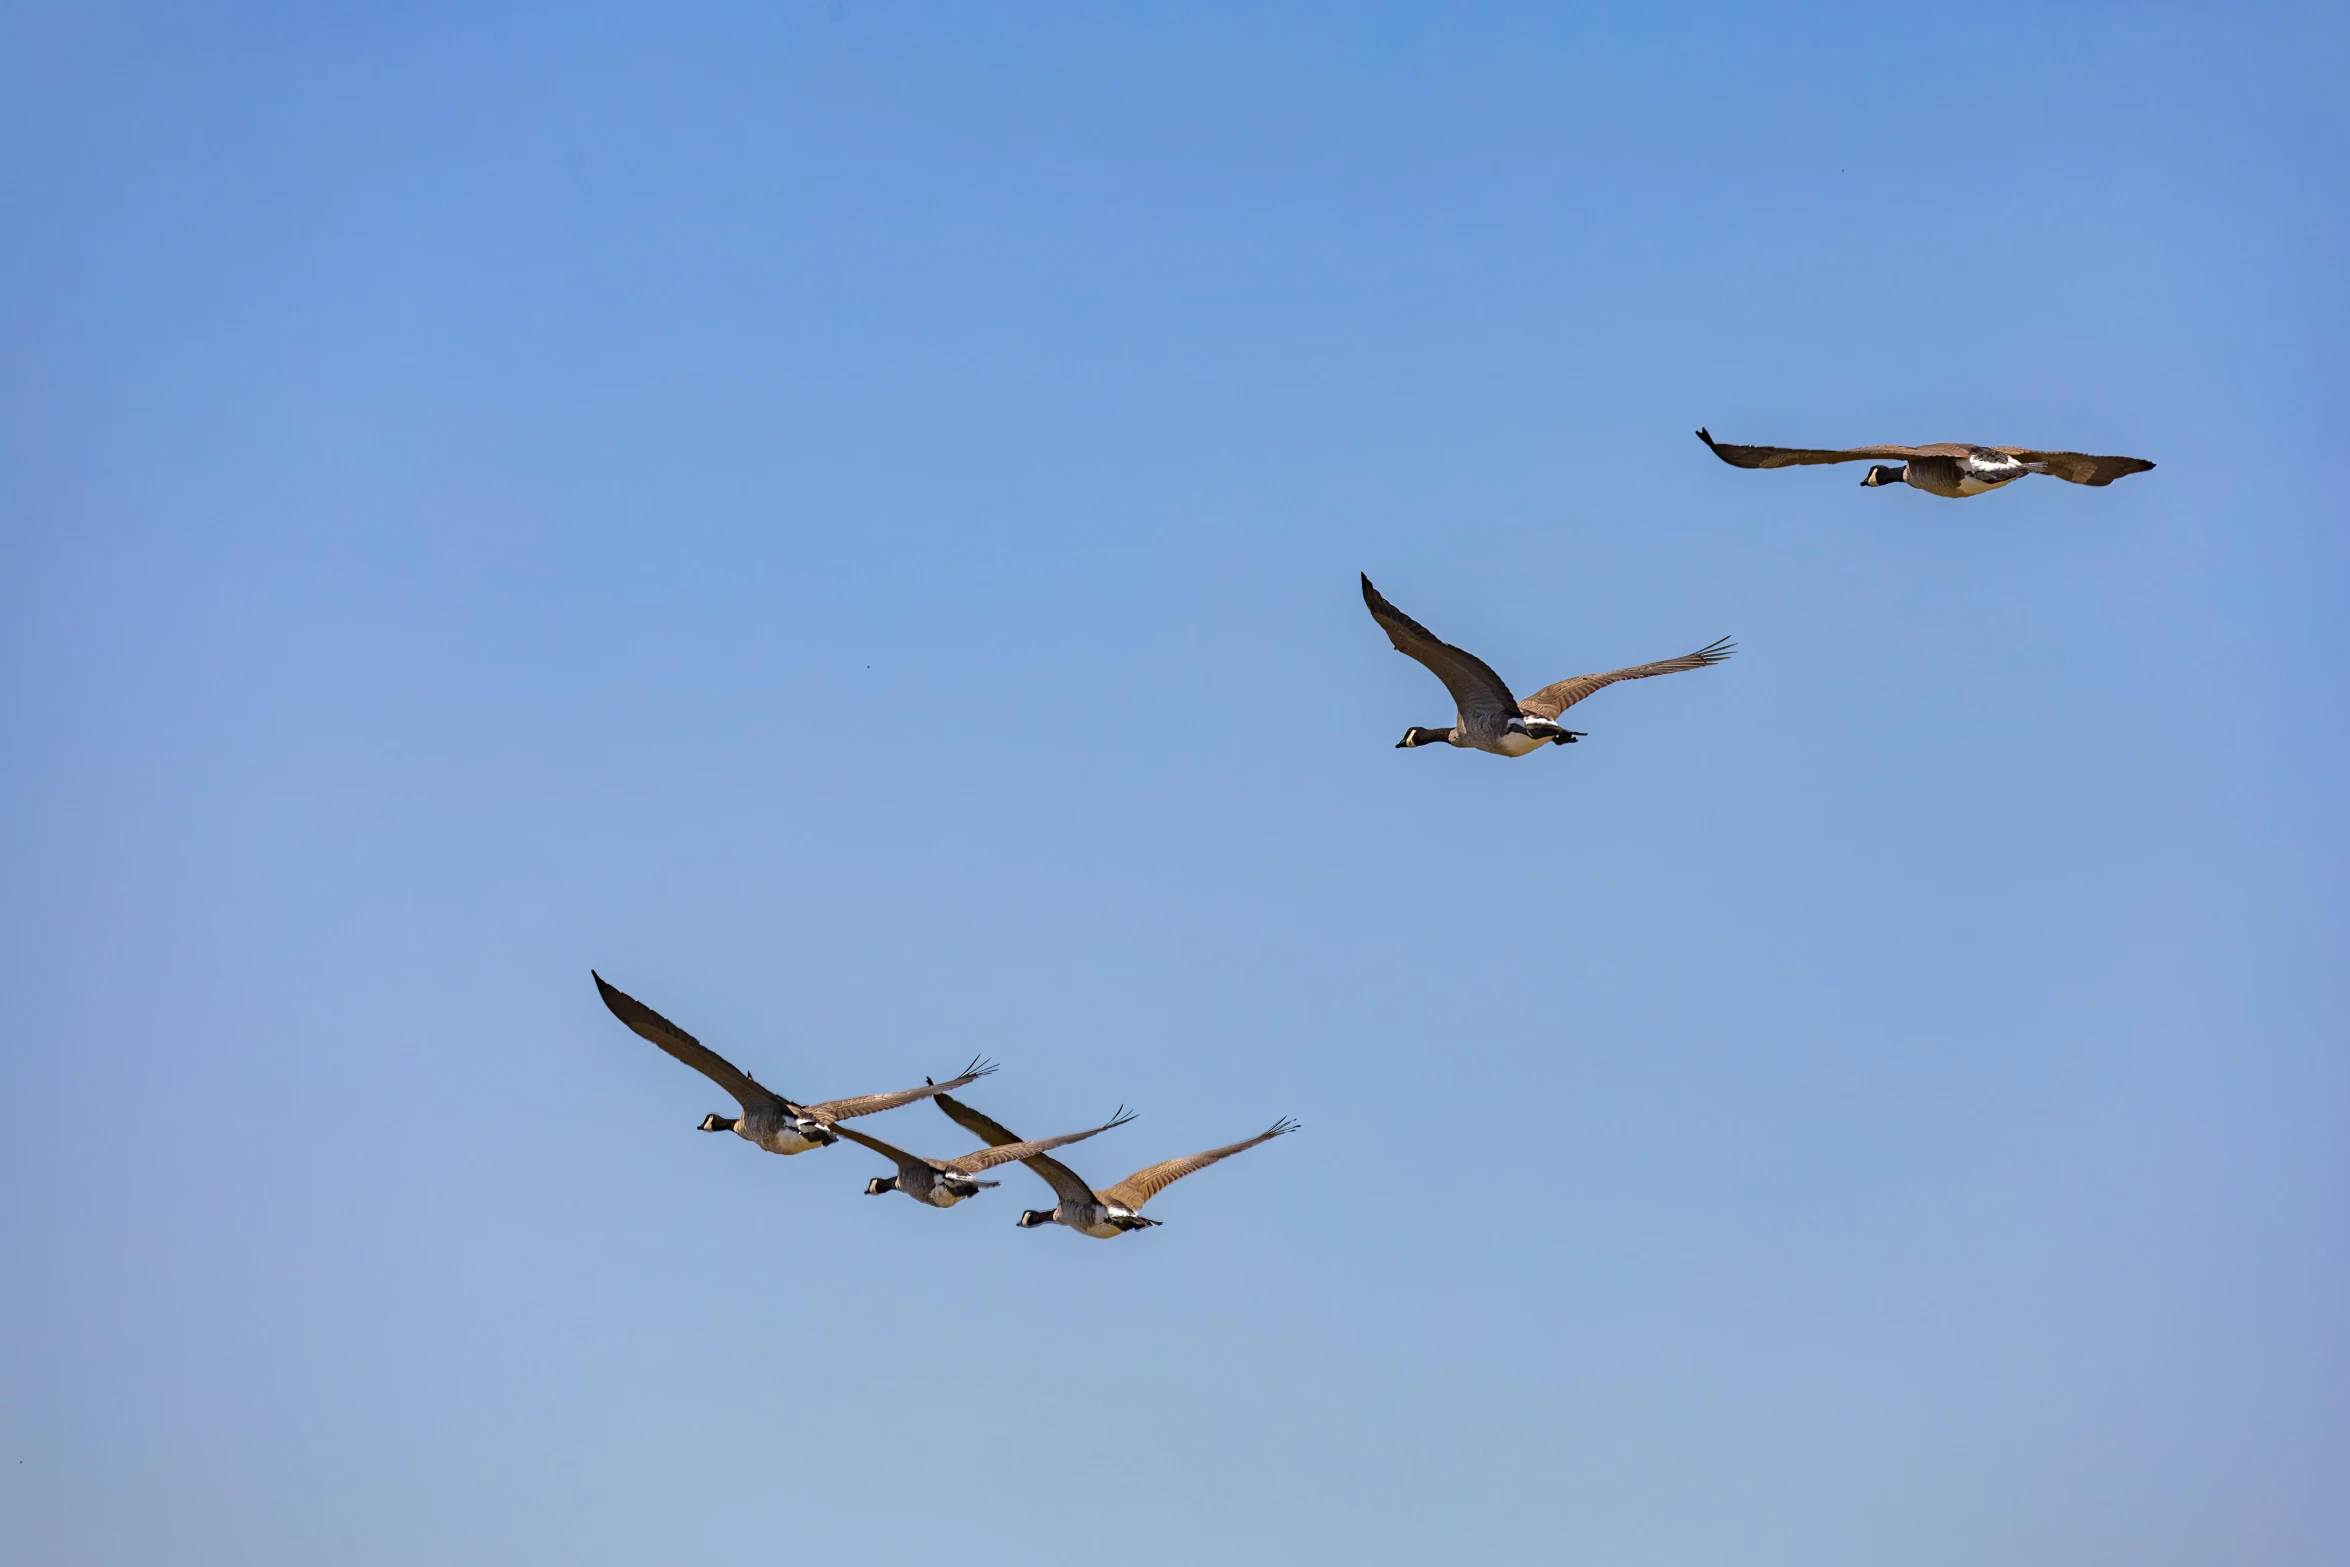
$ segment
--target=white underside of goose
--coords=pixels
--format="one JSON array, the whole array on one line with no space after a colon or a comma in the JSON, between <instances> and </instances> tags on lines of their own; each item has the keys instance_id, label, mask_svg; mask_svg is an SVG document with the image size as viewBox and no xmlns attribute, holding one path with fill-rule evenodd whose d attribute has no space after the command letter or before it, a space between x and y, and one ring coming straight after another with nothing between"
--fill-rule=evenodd
<instances>
[{"instance_id":1,"label":"white underside of goose","mask_svg":"<svg viewBox=\"0 0 2350 1567\"><path fill-rule=\"evenodd\" d=\"M975 1183L965 1183L959 1188L951 1187L945 1180L935 1181L928 1196L922 1199L934 1207L948 1208L975 1195L984 1186L997 1184L993 1182Z\"/></svg>"},{"instance_id":2,"label":"white underside of goose","mask_svg":"<svg viewBox=\"0 0 2350 1567\"><path fill-rule=\"evenodd\" d=\"M739 1133L769 1153L788 1156L805 1152L823 1145L786 1129L776 1129L764 1135Z\"/></svg>"},{"instance_id":3,"label":"white underside of goose","mask_svg":"<svg viewBox=\"0 0 2350 1567\"><path fill-rule=\"evenodd\" d=\"M1513 758L1527 755L1554 742L1548 737L1538 738L1514 732L1506 732L1497 739L1494 749L1500 754Z\"/></svg>"},{"instance_id":4,"label":"white underside of goose","mask_svg":"<svg viewBox=\"0 0 2350 1567\"><path fill-rule=\"evenodd\" d=\"M1089 1237L1107 1239L1125 1233L1130 1229L1142 1227L1146 1222L1130 1210L1114 1205L1095 1204L1073 1216L1066 1208L1056 1210L1055 1219L1059 1223Z\"/></svg>"},{"instance_id":5,"label":"white underside of goose","mask_svg":"<svg viewBox=\"0 0 2350 1567\"><path fill-rule=\"evenodd\" d=\"M799 1128L802 1123L780 1117L746 1115L738 1120L734 1128L737 1135L770 1153L789 1156L799 1154L824 1145L820 1139L804 1135Z\"/></svg>"}]
</instances>

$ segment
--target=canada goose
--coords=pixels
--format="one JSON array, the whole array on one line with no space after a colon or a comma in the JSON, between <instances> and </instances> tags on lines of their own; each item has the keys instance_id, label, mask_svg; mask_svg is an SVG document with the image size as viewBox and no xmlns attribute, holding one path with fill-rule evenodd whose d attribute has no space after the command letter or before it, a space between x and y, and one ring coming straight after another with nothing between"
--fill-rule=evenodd
<instances>
[{"instance_id":1,"label":"canada goose","mask_svg":"<svg viewBox=\"0 0 2350 1567\"><path fill-rule=\"evenodd\" d=\"M1024 1211L1015 1223L1027 1229L1055 1222L1097 1239L1160 1224L1141 1215L1142 1205L1172 1182L1221 1160L1299 1128L1297 1123L1285 1117L1251 1139L1148 1166L1098 1193L1065 1166L1045 1153L1023 1156L1021 1161L1050 1185L1058 1198L1055 1208ZM938 1106L960 1124L1000 1150L1020 1145L1016 1134L962 1103L941 1095Z\"/></svg>"},{"instance_id":2,"label":"canada goose","mask_svg":"<svg viewBox=\"0 0 2350 1567\"><path fill-rule=\"evenodd\" d=\"M2046 474L2076 484L2102 488L2119 478L2155 468L2154 462L2138 458L1944 442L1920 447L1878 446L1836 450L1743 446L1716 442L1702 426L1695 432L1713 453L1732 466L1751 469L1830 464L1873 458L1902 458L1901 467L1874 465L1860 483L1867 488L1902 483L1944 498L1962 498L1991 491L2028 474Z\"/></svg>"},{"instance_id":3,"label":"canada goose","mask_svg":"<svg viewBox=\"0 0 2350 1567\"><path fill-rule=\"evenodd\" d=\"M1545 744L1571 744L1583 736L1556 723L1559 713L1609 684L1705 667L1727 659L1734 649L1728 637L1681 657L1558 681L1520 699L1513 699L1505 682L1477 656L1442 641L1384 599L1365 574L1361 581L1365 603L1396 649L1426 666L1445 686L1457 704L1456 724L1447 729L1411 725L1396 748L1408 748L1441 742L1510 757L1523 756Z\"/></svg>"},{"instance_id":4,"label":"canada goose","mask_svg":"<svg viewBox=\"0 0 2350 1567\"><path fill-rule=\"evenodd\" d=\"M717 1083L736 1099L743 1113L735 1119L709 1113L698 1126L704 1132L731 1131L773 1154L792 1155L836 1142L836 1122L892 1109L958 1087L996 1070L995 1065L975 1058L962 1074L947 1082L899 1091L803 1105L772 1092L656 1012L590 972L609 1011L633 1031Z\"/></svg>"},{"instance_id":5,"label":"canada goose","mask_svg":"<svg viewBox=\"0 0 2350 1567\"><path fill-rule=\"evenodd\" d=\"M952 1160L940 1161L908 1153L845 1125L832 1128L840 1136L867 1147L896 1163L899 1173L893 1177L874 1177L867 1183L866 1194L875 1196L896 1190L929 1205L944 1209L972 1196L981 1188L998 1186L998 1181L976 1179L980 1172L1014 1160L1031 1157L1060 1146L1081 1141L1132 1120L1134 1114L1121 1106L1114 1116L1100 1126L1055 1137L993 1146ZM935 1101L952 1116L973 1113L943 1092Z\"/></svg>"}]
</instances>

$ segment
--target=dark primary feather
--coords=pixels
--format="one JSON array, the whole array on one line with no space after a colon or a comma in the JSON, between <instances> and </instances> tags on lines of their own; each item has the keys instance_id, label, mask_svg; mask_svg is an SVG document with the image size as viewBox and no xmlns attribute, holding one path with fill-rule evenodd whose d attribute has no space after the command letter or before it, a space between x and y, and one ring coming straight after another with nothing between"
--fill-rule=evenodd
<instances>
[{"instance_id":1,"label":"dark primary feather","mask_svg":"<svg viewBox=\"0 0 2350 1567\"><path fill-rule=\"evenodd\" d=\"M1120 1205L1131 1211L1139 1211L1146 1201L1173 1182L1223 1159L1298 1129L1298 1124L1285 1117L1260 1134L1236 1143L1159 1163L1140 1170L1099 1194L1102 1200Z\"/></svg>"},{"instance_id":2,"label":"dark primary feather","mask_svg":"<svg viewBox=\"0 0 2350 1567\"><path fill-rule=\"evenodd\" d=\"M1520 713L1518 706L1499 674L1472 653L1442 641L1387 601L1364 573L1361 584L1364 603L1396 649L1426 666L1445 686L1455 702L1460 722L1471 725L1482 719L1495 726Z\"/></svg>"},{"instance_id":3,"label":"dark primary feather","mask_svg":"<svg viewBox=\"0 0 2350 1567\"><path fill-rule=\"evenodd\" d=\"M1721 662L1731 656L1735 646L1725 637L1688 655L1602 673L1582 675L1555 682L1519 700L1519 707L1528 716L1555 720L1562 711L1608 685L1617 682L1697 669Z\"/></svg>"},{"instance_id":4,"label":"dark primary feather","mask_svg":"<svg viewBox=\"0 0 2350 1567\"><path fill-rule=\"evenodd\" d=\"M788 1103L655 1011L601 979L600 974L590 970L606 1007L625 1025L678 1060L704 1074L732 1096L746 1113L763 1106L778 1107Z\"/></svg>"}]
</instances>

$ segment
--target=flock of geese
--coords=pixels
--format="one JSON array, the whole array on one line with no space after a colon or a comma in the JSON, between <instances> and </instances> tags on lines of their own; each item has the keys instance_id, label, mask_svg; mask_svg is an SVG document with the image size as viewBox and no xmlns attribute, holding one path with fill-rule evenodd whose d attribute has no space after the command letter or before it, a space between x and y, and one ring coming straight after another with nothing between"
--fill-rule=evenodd
<instances>
[{"instance_id":1,"label":"flock of geese","mask_svg":"<svg viewBox=\"0 0 2350 1567\"><path fill-rule=\"evenodd\" d=\"M896 1174L871 1178L865 1189L870 1196L897 1191L931 1207L949 1208L1000 1182L980 1177L988 1170L1019 1160L1045 1181L1056 1199L1053 1207L1023 1211L1016 1223L1024 1229L1056 1223L1088 1236L1105 1239L1160 1223L1141 1214L1144 1203L1177 1179L1298 1128L1286 1117L1253 1138L1150 1165L1098 1191L1049 1154L1051 1150L1090 1138L1134 1119L1123 1107L1101 1125L1042 1139L1025 1139L947 1093L996 1071L995 1064L976 1059L946 1083L809 1104L796 1103L770 1090L670 1021L590 971L605 1004L628 1028L716 1083L737 1101L739 1116L708 1114L699 1125L704 1132L730 1132L772 1153L790 1156L847 1139L892 1161ZM988 1146L949 1161L910 1153L848 1126L844 1122L924 1100L932 1099L947 1116Z\"/></svg>"},{"instance_id":2,"label":"flock of geese","mask_svg":"<svg viewBox=\"0 0 2350 1567\"><path fill-rule=\"evenodd\" d=\"M950 1208L1000 1183L984 1173L1017 1161L1043 1180L1055 1198L1053 1207L1023 1210L1016 1222L1021 1229L1056 1224L1102 1240L1160 1224L1140 1212L1150 1199L1185 1176L1299 1128L1286 1116L1253 1137L1146 1166L1107 1188L1093 1187L1050 1153L1126 1124L1134 1115L1123 1107L1099 1125L1047 1138L1025 1139L949 1093L996 1071L995 1064L976 1058L946 1083L804 1104L773 1092L657 1012L590 971L605 1006L629 1029L717 1084L737 1102L738 1116L706 1115L699 1130L732 1133L773 1154L794 1155L847 1140L889 1160L896 1173L869 1179L866 1194L901 1193L932 1208ZM1585 737L1558 722L1566 710L1613 683L1710 667L1732 656L1728 637L1681 656L1557 681L1521 698L1478 656L1443 641L1387 600L1365 574L1360 585L1366 608L1395 649L1427 667L1452 697L1456 713L1449 727L1410 725L1396 748L1411 749L1438 743L1515 758ZM1824 449L1745 446L1718 442L1702 427L1695 434L1717 457L1736 468L1765 469L1900 458L1898 467L1875 462L1861 482L1865 488L1902 484L1945 498L1970 498L2036 473L2095 488L2156 466L2140 458L1964 443ZM985 1147L944 1160L908 1152L845 1123L927 1099Z\"/></svg>"}]
</instances>

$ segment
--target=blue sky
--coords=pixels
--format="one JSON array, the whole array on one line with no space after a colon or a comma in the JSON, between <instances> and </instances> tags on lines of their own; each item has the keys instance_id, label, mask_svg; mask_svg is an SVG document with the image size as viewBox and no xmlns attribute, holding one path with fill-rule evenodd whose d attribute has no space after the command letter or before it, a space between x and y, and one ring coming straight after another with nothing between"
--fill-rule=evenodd
<instances>
[{"instance_id":1,"label":"blue sky","mask_svg":"<svg viewBox=\"0 0 2350 1567\"><path fill-rule=\"evenodd\" d=\"M8 8L0 97L0 948L16 1024L0 1062L0 1556L53 1563L647 1563L774 1548L855 1561L1901 1563L2336 1563L2350 1550L2350 1072L2345 1069L2343 382L2348 29L2331 9L1783 10L848 4L770 7ZM1098 1181L1297 1115L1306 1130L1171 1189L1137 1239L1014 1230L1031 1177L946 1214L858 1195L878 1163L852 1147L782 1161L691 1130L724 1097L602 1012L590 964L790 1094L827 1098L1002 1059L974 1101L1031 1135L1141 1110L1070 1160ZM1604 692L1576 713L1587 742L1520 761L1391 746L1446 703L1362 613L1357 571L1521 686L1739 638L1722 668ZM1805 445L1966 439L2148 455L2160 468L2100 491L2035 480L1966 504L1858 488L1858 468L1735 473L1690 436ZM966 1139L920 1107L871 1130L940 1155Z\"/></svg>"}]
</instances>

